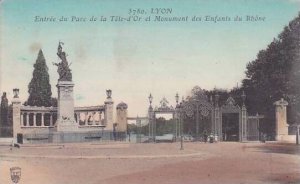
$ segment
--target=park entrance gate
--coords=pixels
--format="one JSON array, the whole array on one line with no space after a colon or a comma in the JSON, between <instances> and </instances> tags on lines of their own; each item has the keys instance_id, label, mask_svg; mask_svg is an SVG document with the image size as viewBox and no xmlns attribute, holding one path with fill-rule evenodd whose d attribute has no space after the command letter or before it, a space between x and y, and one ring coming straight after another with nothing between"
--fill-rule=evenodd
<instances>
[{"instance_id":1,"label":"park entrance gate","mask_svg":"<svg viewBox=\"0 0 300 184\"><path fill-rule=\"evenodd\" d=\"M175 141L177 137L180 136L179 128L178 123L176 116L176 111L173 106L169 105L169 104L168 100L164 97L160 102L160 106L158 107L153 108L151 104L152 102L151 100L150 106L148 110L149 122L149 136L154 142L157 135L157 118L156 120L157 115L162 114L168 114L172 115L173 126L173 130L172 134L174 135ZM152 98L151 94L150 97Z\"/></svg>"},{"instance_id":2,"label":"park entrance gate","mask_svg":"<svg viewBox=\"0 0 300 184\"><path fill-rule=\"evenodd\" d=\"M205 135L209 136L208 135L213 132L212 126L213 122L213 114L214 110L212 101L209 101L207 97L204 93L203 91L198 91L197 96L197 98L187 98L187 100L183 101L179 107L182 109L178 112L181 112L182 122L185 118L189 122L195 122L189 125L192 127L195 127L195 131L187 130L188 134L192 134L197 140L203 140L204 136Z\"/></svg>"},{"instance_id":3,"label":"park entrance gate","mask_svg":"<svg viewBox=\"0 0 300 184\"><path fill-rule=\"evenodd\" d=\"M246 96L243 91L241 96L242 102L241 108L236 102L233 97L229 96L223 105L219 105L219 96L217 93L209 98L205 95L204 91L200 89L197 93L197 98L188 98L180 103L176 105L176 109L168 105L168 101L164 98L160 101L160 106L153 108L151 104L152 102L152 95L149 96L150 105L148 110L149 124L149 135L154 141L156 134L156 114L172 114L174 122L174 132L175 138L179 137L184 132L181 130L185 130L185 134L190 134L185 128L186 124L186 119L192 119L195 123L194 137L201 138L201 134L213 135L219 141L225 141L230 140L243 142L246 141L255 141L259 140L259 119L263 118L263 116L255 115L257 116L248 116L245 101ZM228 127L233 127L233 130L228 131ZM227 137L231 136L231 138Z\"/></svg>"}]
</instances>

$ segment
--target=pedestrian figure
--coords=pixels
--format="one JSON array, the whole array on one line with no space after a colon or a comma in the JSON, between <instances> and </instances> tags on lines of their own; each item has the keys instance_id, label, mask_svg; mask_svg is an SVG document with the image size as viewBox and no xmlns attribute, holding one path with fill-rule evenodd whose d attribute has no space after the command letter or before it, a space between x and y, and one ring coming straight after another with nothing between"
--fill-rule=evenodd
<instances>
[{"instance_id":1,"label":"pedestrian figure","mask_svg":"<svg viewBox=\"0 0 300 184\"><path fill-rule=\"evenodd\" d=\"M206 132L204 132L204 142L207 143L208 136Z\"/></svg>"},{"instance_id":2,"label":"pedestrian figure","mask_svg":"<svg viewBox=\"0 0 300 184\"><path fill-rule=\"evenodd\" d=\"M265 143L265 134L263 133L262 132L260 137L262 138L260 139L262 143Z\"/></svg>"},{"instance_id":3,"label":"pedestrian figure","mask_svg":"<svg viewBox=\"0 0 300 184\"><path fill-rule=\"evenodd\" d=\"M212 133L211 133L209 137L209 142L212 143L214 142L214 137Z\"/></svg>"}]
</instances>

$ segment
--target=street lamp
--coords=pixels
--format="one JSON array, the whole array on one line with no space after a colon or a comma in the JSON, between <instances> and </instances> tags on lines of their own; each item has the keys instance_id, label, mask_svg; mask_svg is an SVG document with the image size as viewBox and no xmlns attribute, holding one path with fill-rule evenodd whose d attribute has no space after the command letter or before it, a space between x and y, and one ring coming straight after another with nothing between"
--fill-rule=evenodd
<instances>
[{"instance_id":1,"label":"street lamp","mask_svg":"<svg viewBox=\"0 0 300 184\"><path fill-rule=\"evenodd\" d=\"M177 142L177 136L181 134L179 132L180 130L180 125L178 120L178 116L176 119L175 126L175 139ZM177 109L178 105L179 98L178 91L175 96L176 103L176 107ZM178 128L179 126L179 130L178 132Z\"/></svg>"},{"instance_id":2,"label":"street lamp","mask_svg":"<svg viewBox=\"0 0 300 184\"><path fill-rule=\"evenodd\" d=\"M181 116L182 116L181 112L182 113L181 109L183 105L182 106L182 102L178 105L179 113L179 118L180 130L181 134L180 132L181 136L181 140L180 141L181 143L180 150L183 150L183 121Z\"/></svg>"},{"instance_id":3,"label":"street lamp","mask_svg":"<svg viewBox=\"0 0 300 184\"><path fill-rule=\"evenodd\" d=\"M220 97L218 93L215 95L215 105L218 106L219 97Z\"/></svg>"},{"instance_id":4,"label":"street lamp","mask_svg":"<svg viewBox=\"0 0 300 184\"><path fill-rule=\"evenodd\" d=\"M180 150L183 150L183 130L181 118L181 114L182 102L179 103L181 104L178 104L179 100L179 96L177 92L175 96L176 103L177 119L178 121L179 119L179 129L178 133L180 133Z\"/></svg>"},{"instance_id":5,"label":"street lamp","mask_svg":"<svg viewBox=\"0 0 300 184\"><path fill-rule=\"evenodd\" d=\"M177 92L175 97L176 101L177 106L178 105L179 97L178 93Z\"/></svg>"},{"instance_id":6,"label":"street lamp","mask_svg":"<svg viewBox=\"0 0 300 184\"><path fill-rule=\"evenodd\" d=\"M148 97L150 105L149 106L148 115L149 121L148 125L149 123L149 139L150 141L151 131L152 133L152 137L154 142L154 133L153 135L154 128L152 122L152 112L153 108L152 110L152 104L151 106L153 99L153 97L151 93L150 93L149 97Z\"/></svg>"},{"instance_id":7,"label":"street lamp","mask_svg":"<svg viewBox=\"0 0 300 184\"><path fill-rule=\"evenodd\" d=\"M150 107L151 107L152 102L153 98L152 94L150 93L149 97L147 98L149 99Z\"/></svg>"},{"instance_id":8,"label":"street lamp","mask_svg":"<svg viewBox=\"0 0 300 184\"><path fill-rule=\"evenodd\" d=\"M245 101L246 97L245 92L243 91L241 96L243 101L243 105L245 105Z\"/></svg>"},{"instance_id":9,"label":"street lamp","mask_svg":"<svg viewBox=\"0 0 300 184\"><path fill-rule=\"evenodd\" d=\"M216 121L215 119L214 123L214 130L215 136L219 136L217 138L218 140L222 138L222 132L220 132L221 128L217 122ZM218 93L215 94L215 99L214 103L215 102L214 104L215 112L214 114L215 118L220 114L218 114L219 112L219 97L220 97Z\"/></svg>"}]
</instances>

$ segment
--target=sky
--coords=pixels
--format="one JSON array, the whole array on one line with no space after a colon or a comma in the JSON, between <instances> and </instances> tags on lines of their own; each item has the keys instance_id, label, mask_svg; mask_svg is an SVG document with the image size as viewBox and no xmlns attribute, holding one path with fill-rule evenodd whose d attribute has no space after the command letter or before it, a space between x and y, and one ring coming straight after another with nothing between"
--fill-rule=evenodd
<instances>
[{"instance_id":1,"label":"sky","mask_svg":"<svg viewBox=\"0 0 300 184\"><path fill-rule=\"evenodd\" d=\"M28 85L32 77L33 65L36 60L39 49L42 49L48 66L53 97L57 96L56 86L58 77L57 68L51 62L59 62L56 52L59 40L64 42L63 49L67 54L73 76L75 106L81 106L102 105L106 97L106 89L112 89L112 97L116 105L122 101L127 103L129 116L145 116L149 105L148 96L152 93L154 106L159 105L159 101L165 96L171 105L175 106L175 95L178 91L180 96L187 96L195 85L208 90L216 88L230 89L240 84L245 75L246 65L255 59L258 52L266 47L300 11L300 1L296 0L189 0L185 1L173 0L79 0L75 1L71 0L0 0L0 92L7 91L9 100L12 100L12 88L20 88L20 97L23 102L28 98ZM143 19L151 15L151 21L127 22L120 22L110 21L110 16L117 16L128 17L131 10L143 11L147 14L138 14ZM152 20L157 16L170 17L190 17L188 22L161 22ZM206 16L215 17L215 16L230 17L231 21L216 22L203 20ZM265 17L265 21L245 21L246 15ZM172 13L166 14L151 12L151 8L169 9ZM55 22L45 21L35 21L36 18L56 18ZM86 18L86 22L77 22L71 21L72 17L77 19ZM193 16L202 17L202 21L191 21ZM242 17L243 21L232 21L237 16ZM88 21L92 16L96 17L97 21ZM61 17L68 18L68 21L60 22ZM106 17L108 21L99 21L100 17Z\"/></svg>"}]
</instances>

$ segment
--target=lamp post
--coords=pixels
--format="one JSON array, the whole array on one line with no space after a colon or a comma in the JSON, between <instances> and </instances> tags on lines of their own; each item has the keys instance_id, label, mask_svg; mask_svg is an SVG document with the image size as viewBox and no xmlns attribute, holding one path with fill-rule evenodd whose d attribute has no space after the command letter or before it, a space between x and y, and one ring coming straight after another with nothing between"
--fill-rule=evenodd
<instances>
[{"instance_id":1,"label":"lamp post","mask_svg":"<svg viewBox=\"0 0 300 184\"><path fill-rule=\"evenodd\" d=\"M175 140L177 140L178 133L179 135L180 133L179 134L180 128L180 126L178 121L178 117L177 116L175 126ZM179 99L178 91L175 96L176 103L176 107L178 107L178 103ZM179 130L178 132L178 128L179 126ZM178 116L178 113L177 115Z\"/></svg>"},{"instance_id":2,"label":"lamp post","mask_svg":"<svg viewBox=\"0 0 300 184\"><path fill-rule=\"evenodd\" d=\"M178 103L179 101L179 97L178 92L175 97L176 103L177 121L178 119L179 123L179 131L178 131L180 135L180 150L183 150L183 126L182 126L183 124L181 119L181 115L182 101L179 105Z\"/></svg>"},{"instance_id":3,"label":"lamp post","mask_svg":"<svg viewBox=\"0 0 300 184\"><path fill-rule=\"evenodd\" d=\"M240 137L240 141L246 141L247 139L247 120L246 118L247 114L247 110L245 105L245 101L246 97L245 92L243 91L241 96L243 101L243 104L241 110L241 117L242 115L241 120L242 120L241 125L242 128L241 131L242 136Z\"/></svg>"},{"instance_id":4,"label":"lamp post","mask_svg":"<svg viewBox=\"0 0 300 184\"><path fill-rule=\"evenodd\" d=\"M180 150L183 150L183 123L181 111L182 112L181 110L182 106L182 101L179 105L179 115L180 129L181 133L180 134L181 138L180 142L181 142Z\"/></svg>"},{"instance_id":5,"label":"lamp post","mask_svg":"<svg viewBox=\"0 0 300 184\"><path fill-rule=\"evenodd\" d=\"M222 127L220 127L221 122L220 124L219 120L220 122L219 115L220 117L219 112L220 114L219 109L219 97L220 97L218 93L216 93L215 96L215 104L214 104L215 106L214 111L215 109L214 117L215 115L214 120L214 128L215 136L218 136L217 140L220 141L218 140L222 140Z\"/></svg>"},{"instance_id":6,"label":"lamp post","mask_svg":"<svg viewBox=\"0 0 300 184\"><path fill-rule=\"evenodd\" d=\"M148 98L149 100L149 101L148 118L149 116L149 138L150 140L151 133L152 131L152 137L154 142L153 128L152 119L152 109L153 111L152 105L153 97L151 93L150 94Z\"/></svg>"},{"instance_id":7,"label":"lamp post","mask_svg":"<svg viewBox=\"0 0 300 184\"><path fill-rule=\"evenodd\" d=\"M243 101L243 107L245 105L245 101L246 97L245 92L243 91L241 96Z\"/></svg>"},{"instance_id":8,"label":"lamp post","mask_svg":"<svg viewBox=\"0 0 300 184\"><path fill-rule=\"evenodd\" d=\"M153 97L151 93L150 93L149 97L148 97L150 105L151 108L153 106L151 106L153 98Z\"/></svg>"}]
</instances>

